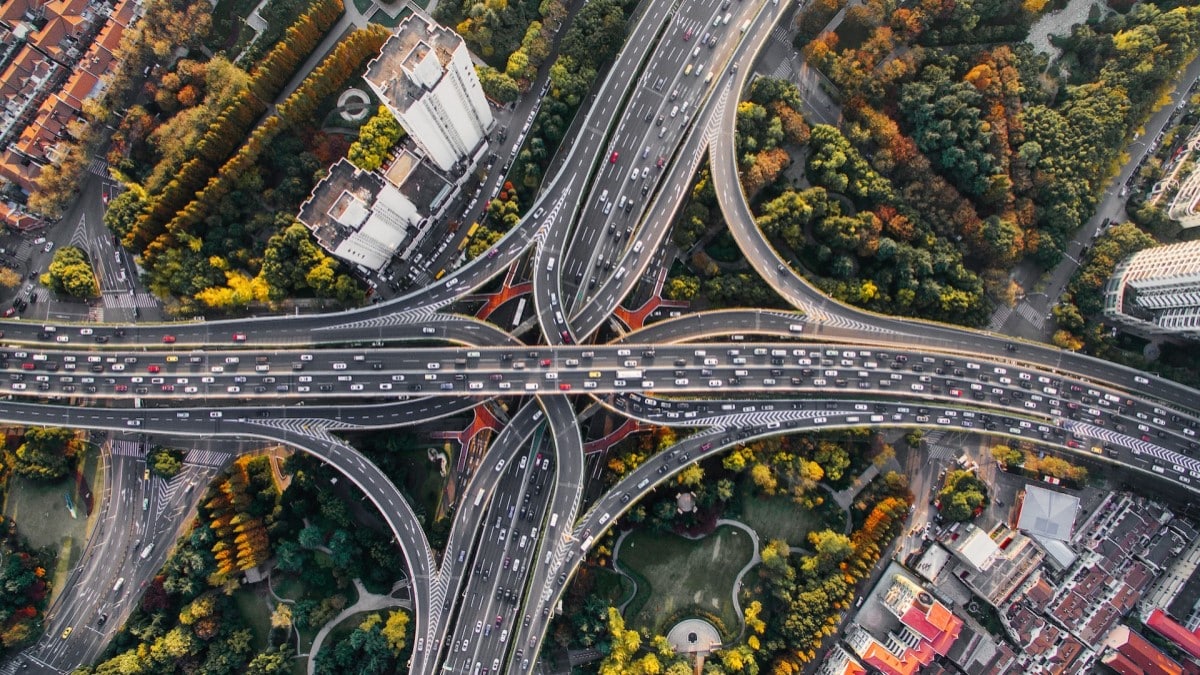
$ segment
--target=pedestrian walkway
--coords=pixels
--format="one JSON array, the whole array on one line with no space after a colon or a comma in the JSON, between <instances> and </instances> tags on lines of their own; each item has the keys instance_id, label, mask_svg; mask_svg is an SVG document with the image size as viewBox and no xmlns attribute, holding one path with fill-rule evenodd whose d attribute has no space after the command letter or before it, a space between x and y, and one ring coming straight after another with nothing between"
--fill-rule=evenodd
<instances>
[{"instance_id":1,"label":"pedestrian walkway","mask_svg":"<svg viewBox=\"0 0 1200 675\"><path fill-rule=\"evenodd\" d=\"M158 301L152 293L144 292L140 292L133 294L123 291L121 292L105 292L103 295L103 302L105 307L110 308L150 308L158 306Z\"/></svg>"},{"instance_id":2,"label":"pedestrian walkway","mask_svg":"<svg viewBox=\"0 0 1200 675\"><path fill-rule=\"evenodd\" d=\"M1045 324L1045 317L1033 306L1027 301L1022 301L1018 306L1016 312L1023 318L1041 332Z\"/></svg>"},{"instance_id":3,"label":"pedestrian walkway","mask_svg":"<svg viewBox=\"0 0 1200 675\"><path fill-rule=\"evenodd\" d=\"M993 314L989 324L989 330L994 331L1001 330L1012 314L1014 309L1006 305L1000 305Z\"/></svg>"},{"instance_id":4,"label":"pedestrian walkway","mask_svg":"<svg viewBox=\"0 0 1200 675\"><path fill-rule=\"evenodd\" d=\"M89 163L87 170L94 175L103 178L109 178L108 163L104 160L100 158L93 158Z\"/></svg>"},{"instance_id":5,"label":"pedestrian walkway","mask_svg":"<svg viewBox=\"0 0 1200 675\"><path fill-rule=\"evenodd\" d=\"M357 613L370 612L399 607L411 610L412 606L411 601L398 599L385 595L379 595L371 593L364 587L359 579L354 579L353 583L358 595L357 601L344 609L336 616L322 626L315 636L309 652L303 656L307 656L307 673L311 675L315 674L316 657L319 653L321 646L331 630L337 626L345 619Z\"/></svg>"},{"instance_id":6,"label":"pedestrian walkway","mask_svg":"<svg viewBox=\"0 0 1200 675\"><path fill-rule=\"evenodd\" d=\"M131 441L117 440L113 440L111 444L111 454L115 456L135 457L139 458L143 457L143 453L141 452L139 443Z\"/></svg>"},{"instance_id":7,"label":"pedestrian walkway","mask_svg":"<svg viewBox=\"0 0 1200 675\"><path fill-rule=\"evenodd\" d=\"M191 465L220 468L230 461L230 455L221 452L210 450L198 450L194 449L188 451L185 457L185 463Z\"/></svg>"}]
</instances>

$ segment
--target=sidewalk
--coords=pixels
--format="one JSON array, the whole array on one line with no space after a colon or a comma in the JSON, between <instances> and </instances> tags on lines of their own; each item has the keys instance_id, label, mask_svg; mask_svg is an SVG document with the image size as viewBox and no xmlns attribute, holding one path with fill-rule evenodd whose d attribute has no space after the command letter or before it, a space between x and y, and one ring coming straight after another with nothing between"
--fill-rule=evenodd
<instances>
[{"instance_id":1,"label":"sidewalk","mask_svg":"<svg viewBox=\"0 0 1200 675\"><path fill-rule=\"evenodd\" d=\"M319 654L321 646L329 632L347 618L357 613L378 611L395 607L400 607L411 610L413 604L408 600L401 600L385 595L372 594L364 588L359 579L353 579L358 595L358 600L352 605L345 608L336 616L322 626L315 636L308 654L298 656L307 656L307 675L315 675L315 658Z\"/></svg>"}]
</instances>

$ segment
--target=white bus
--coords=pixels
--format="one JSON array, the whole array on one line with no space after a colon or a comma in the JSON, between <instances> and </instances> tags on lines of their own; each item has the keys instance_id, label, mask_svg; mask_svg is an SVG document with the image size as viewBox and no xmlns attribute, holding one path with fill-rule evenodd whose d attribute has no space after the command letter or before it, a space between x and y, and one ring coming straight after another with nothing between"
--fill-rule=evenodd
<instances>
[{"instance_id":1,"label":"white bus","mask_svg":"<svg viewBox=\"0 0 1200 675\"><path fill-rule=\"evenodd\" d=\"M485 492L483 488L480 488L474 501L474 506L480 506L484 497Z\"/></svg>"}]
</instances>

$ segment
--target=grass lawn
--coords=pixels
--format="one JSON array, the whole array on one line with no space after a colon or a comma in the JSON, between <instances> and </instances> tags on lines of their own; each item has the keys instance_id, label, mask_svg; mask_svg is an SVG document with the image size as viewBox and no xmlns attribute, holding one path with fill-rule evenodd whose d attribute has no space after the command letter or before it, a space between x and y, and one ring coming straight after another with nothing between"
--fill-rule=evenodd
<instances>
[{"instance_id":1,"label":"grass lawn","mask_svg":"<svg viewBox=\"0 0 1200 675\"><path fill-rule=\"evenodd\" d=\"M596 569L594 573L595 583L593 593L602 598L611 606L618 606L625 600L629 598L633 590L633 586L626 577L606 569Z\"/></svg>"},{"instance_id":2,"label":"grass lawn","mask_svg":"<svg viewBox=\"0 0 1200 675\"><path fill-rule=\"evenodd\" d=\"M50 570L52 590L51 601L66 585L64 580L80 559L84 551L88 526L87 501L80 492L80 487L73 472L62 480L50 483L28 479L15 475L10 478L3 507L4 514L15 521L19 531L34 548L49 547L56 557L55 568ZM92 494L92 503L104 488L99 482L97 453L90 453L81 466L81 471ZM75 508L75 518L67 507L66 495L69 495Z\"/></svg>"},{"instance_id":3,"label":"grass lawn","mask_svg":"<svg viewBox=\"0 0 1200 675\"><path fill-rule=\"evenodd\" d=\"M732 607L732 587L736 574L753 558L752 543L745 533L730 527L720 527L710 536L697 541L676 536L642 531L631 534L622 541L618 554L619 564L648 581L649 600L636 608L630 606L626 619L634 626L642 627L657 634L664 634L668 628L662 624L682 609L693 606L720 617L727 631L736 632L740 619Z\"/></svg>"},{"instance_id":4,"label":"grass lawn","mask_svg":"<svg viewBox=\"0 0 1200 675\"><path fill-rule=\"evenodd\" d=\"M219 0L212 12L212 29L204 44L214 52L224 49L232 56L236 56L256 33L240 20L247 18L257 5L259 0Z\"/></svg>"},{"instance_id":5,"label":"grass lawn","mask_svg":"<svg viewBox=\"0 0 1200 675\"><path fill-rule=\"evenodd\" d=\"M807 547L808 532L834 526L825 521L822 514L816 511L807 509L793 502L786 496L763 496L754 494L753 485L748 476L739 483L741 510L741 520L757 532L762 542L775 539L783 539L793 546Z\"/></svg>"},{"instance_id":6,"label":"grass lawn","mask_svg":"<svg viewBox=\"0 0 1200 675\"><path fill-rule=\"evenodd\" d=\"M271 627L270 623L271 613L265 598L266 594L265 589L261 592L252 588L242 588L234 592L233 597L240 613L253 632L254 638L254 648L256 652L260 652L266 648Z\"/></svg>"}]
</instances>

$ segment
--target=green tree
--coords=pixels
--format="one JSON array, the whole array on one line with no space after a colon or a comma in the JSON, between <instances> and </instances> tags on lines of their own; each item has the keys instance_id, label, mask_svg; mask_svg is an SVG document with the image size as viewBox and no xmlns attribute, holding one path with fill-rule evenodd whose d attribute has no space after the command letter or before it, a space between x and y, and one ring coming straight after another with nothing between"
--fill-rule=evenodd
<instances>
[{"instance_id":1,"label":"green tree","mask_svg":"<svg viewBox=\"0 0 1200 675\"><path fill-rule=\"evenodd\" d=\"M64 246L56 252L46 274L42 276L42 282L58 293L83 298L95 297L99 291L98 282L86 255L80 248L73 246Z\"/></svg>"},{"instance_id":2,"label":"green tree","mask_svg":"<svg viewBox=\"0 0 1200 675\"><path fill-rule=\"evenodd\" d=\"M23 442L18 447L11 465L16 472L27 477L49 480L55 480L67 474L73 460L83 450L84 446L70 429L50 427L30 427L25 432Z\"/></svg>"},{"instance_id":3,"label":"green tree","mask_svg":"<svg viewBox=\"0 0 1200 675\"><path fill-rule=\"evenodd\" d=\"M183 464L182 460L183 454L181 451L169 448L158 446L151 450L148 458L150 463L150 467L153 472L158 475L168 479L172 478L178 474L183 468Z\"/></svg>"},{"instance_id":4,"label":"green tree","mask_svg":"<svg viewBox=\"0 0 1200 675\"><path fill-rule=\"evenodd\" d=\"M965 522L974 518L977 511L987 505L987 485L971 471L962 471L956 470L947 472L943 489L939 492L940 508L943 517L953 522Z\"/></svg>"},{"instance_id":5,"label":"green tree","mask_svg":"<svg viewBox=\"0 0 1200 675\"><path fill-rule=\"evenodd\" d=\"M347 159L363 171L372 171L380 167L388 157L389 152L404 135L403 129L386 106L380 105L375 115L360 127L358 139L349 147Z\"/></svg>"}]
</instances>

